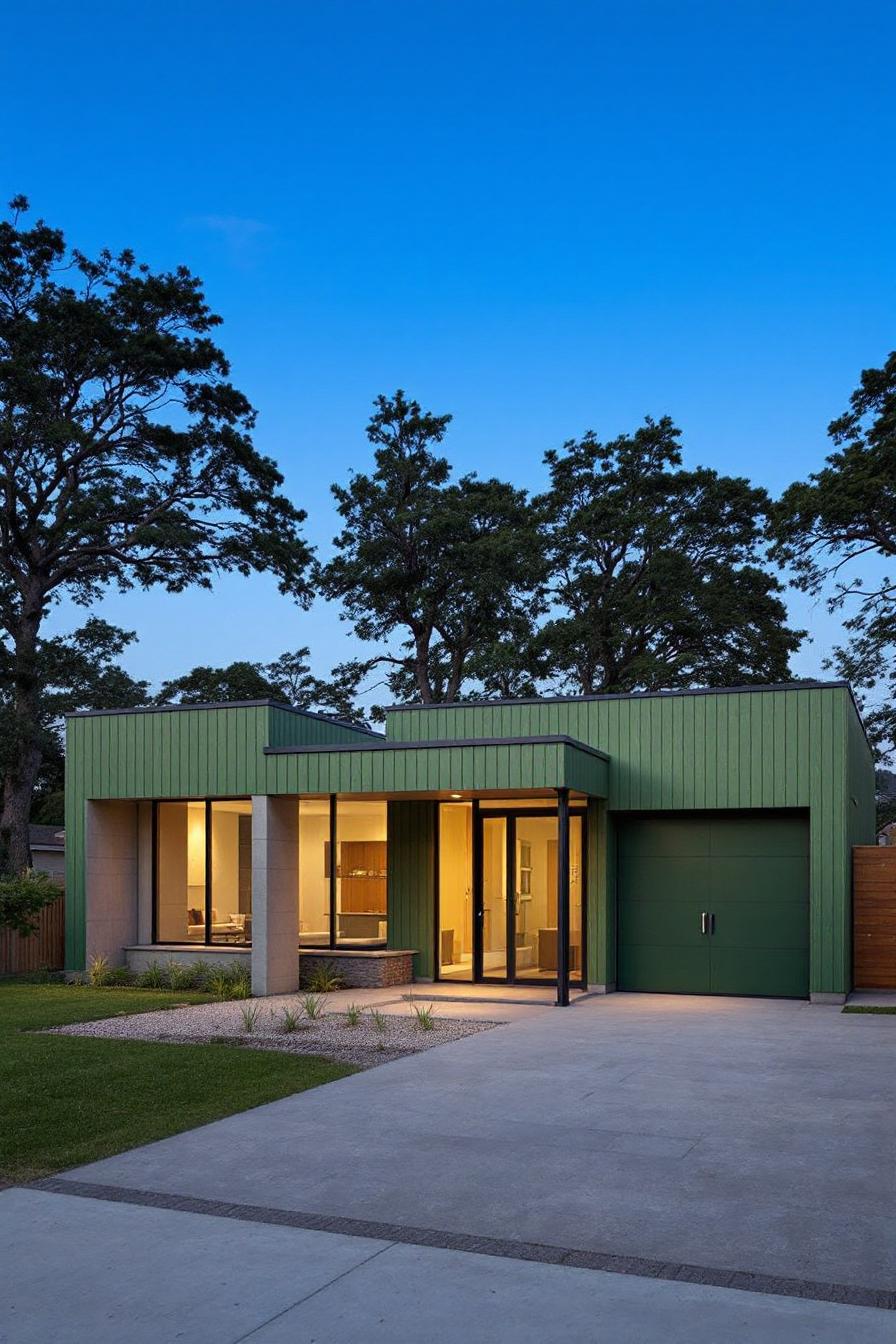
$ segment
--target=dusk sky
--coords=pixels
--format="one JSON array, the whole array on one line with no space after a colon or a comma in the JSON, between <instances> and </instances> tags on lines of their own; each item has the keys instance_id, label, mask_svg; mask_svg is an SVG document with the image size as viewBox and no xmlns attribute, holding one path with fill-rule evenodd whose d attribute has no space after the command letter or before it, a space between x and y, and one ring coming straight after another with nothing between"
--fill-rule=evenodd
<instances>
[{"instance_id":1,"label":"dusk sky","mask_svg":"<svg viewBox=\"0 0 896 1344\"><path fill-rule=\"evenodd\" d=\"M0 159L7 198L19 192L84 251L130 246L155 268L186 264L203 278L235 380L259 410L256 445L279 462L289 494L308 511L307 535L325 557L338 524L328 487L371 462L364 429L374 395L402 387L433 411L455 415L444 449L458 470L500 475L535 490L544 484L543 452L590 428L603 438L633 429L644 416L670 414L682 430L685 461L747 476L775 492L823 463L828 420L843 410L864 366L880 365L896 343L896 182L889 159L896 129L896 8L886 3L753 3L387 2L96 4L7 7L4 17L5 130ZM126 665L154 683L198 664L263 659L307 643L317 673L360 651L330 606L297 611L269 579L226 578L210 593L109 595L100 614L140 634ZM793 619L816 635L793 662L799 675L816 675L840 628L817 604L790 597ZM58 632L84 618L63 606L51 622Z\"/></svg>"}]
</instances>

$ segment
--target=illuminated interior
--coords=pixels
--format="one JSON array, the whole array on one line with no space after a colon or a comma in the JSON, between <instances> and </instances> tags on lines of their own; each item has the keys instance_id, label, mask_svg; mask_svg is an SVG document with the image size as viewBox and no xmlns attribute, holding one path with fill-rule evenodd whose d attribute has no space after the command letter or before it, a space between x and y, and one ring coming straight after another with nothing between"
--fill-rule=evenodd
<instances>
[{"instance_id":1,"label":"illuminated interior","mask_svg":"<svg viewBox=\"0 0 896 1344\"><path fill-rule=\"evenodd\" d=\"M252 905L251 801L243 800L164 802L156 804L156 940L160 942L200 944L247 944L251 942Z\"/></svg>"},{"instance_id":2,"label":"illuminated interior","mask_svg":"<svg viewBox=\"0 0 896 1344\"><path fill-rule=\"evenodd\" d=\"M556 815L528 815L516 800L490 800L491 807L480 807L482 859L480 920L482 932L481 975L485 979L555 980L557 975L557 872L558 820ZM473 839L474 811L471 803L441 804L439 824L439 979L469 981L474 979L474 926L477 905L473 874ZM570 814L570 932L569 967L574 978L582 972L582 908L584 884L584 823L581 813ZM512 901L513 958L508 958L508 898ZM514 869L508 876L508 860ZM508 855L508 837L513 847Z\"/></svg>"}]
</instances>

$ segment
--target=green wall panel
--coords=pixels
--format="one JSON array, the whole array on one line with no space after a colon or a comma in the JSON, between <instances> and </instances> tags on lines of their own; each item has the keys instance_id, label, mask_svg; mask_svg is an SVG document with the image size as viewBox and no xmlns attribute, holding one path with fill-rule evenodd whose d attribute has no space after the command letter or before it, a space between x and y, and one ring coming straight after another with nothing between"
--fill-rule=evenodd
<instances>
[{"instance_id":1,"label":"green wall panel","mask_svg":"<svg viewBox=\"0 0 896 1344\"><path fill-rule=\"evenodd\" d=\"M433 975L437 824L437 804L425 801L388 802L387 892L388 896L388 946L397 949L417 948L413 966L417 977L431 979Z\"/></svg>"}]
</instances>

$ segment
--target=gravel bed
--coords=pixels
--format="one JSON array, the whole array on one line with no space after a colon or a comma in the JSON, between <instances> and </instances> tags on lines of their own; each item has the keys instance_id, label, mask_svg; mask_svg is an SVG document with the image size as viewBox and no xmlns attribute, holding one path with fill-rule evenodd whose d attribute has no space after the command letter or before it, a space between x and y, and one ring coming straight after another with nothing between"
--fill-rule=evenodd
<instances>
[{"instance_id":1,"label":"gravel bed","mask_svg":"<svg viewBox=\"0 0 896 1344\"><path fill-rule=\"evenodd\" d=\"M274 998L191 1005L51 1028L48 1033L96 1038L138 1040L172 1043L223 1042L249 1048L275 1050L287 1053L320 1055L332 1060L368 1068L502 1025L498 1022L439 1017L437 1006L433 1013L434 1026L429 1031L421 1028L410 1006L400 1013L382 1013L385 1029L379 1031L367 1009L356 1026L348 1026L344 1012L328 1010L324 1001L324 1016L313 1020L302 1014L297 1031L283 1032L281 1024L284 1010L302 1013L301 998L278 996ZM247 1031L242 1010L258 1009L253 1031Z\"/></svg>"}]
</instances>

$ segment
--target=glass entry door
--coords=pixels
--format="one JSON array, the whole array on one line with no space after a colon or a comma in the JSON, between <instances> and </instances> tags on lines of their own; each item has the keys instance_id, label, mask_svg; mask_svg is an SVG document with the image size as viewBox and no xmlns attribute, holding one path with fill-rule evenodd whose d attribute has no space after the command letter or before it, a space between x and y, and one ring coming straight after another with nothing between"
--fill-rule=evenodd
<instances>
[{"instance_id":1,"label":"glass entry door","mask_svg":"<svg viewBox=\"0 0 896 1344\"><path fill-rule=\"evenodd\" d=\"M479 926L474 948L473 979L511 983L555 982L557 978L558 822L556 812L508 811L494 816L483 810L479 815L481 861L479 890L474 890L474 923ZM572 982L582 981L583 951L584 836L582 814L570 814L570 934L569 967Z\"/></svg>"}]
</instances>

